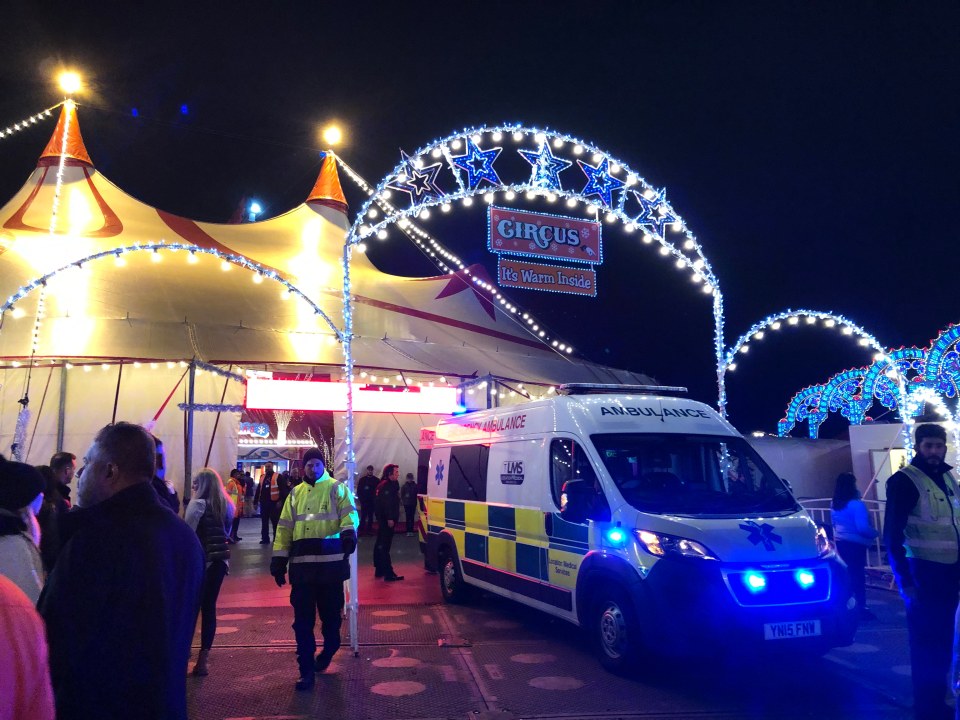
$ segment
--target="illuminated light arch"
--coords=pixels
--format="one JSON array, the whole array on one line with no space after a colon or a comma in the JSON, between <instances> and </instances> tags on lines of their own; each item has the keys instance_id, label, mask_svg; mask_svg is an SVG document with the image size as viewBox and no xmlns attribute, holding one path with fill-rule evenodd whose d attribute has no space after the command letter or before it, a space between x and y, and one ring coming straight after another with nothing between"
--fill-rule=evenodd
<instances>
[{"instance_id":1,"label":"illuminated light arch","mask_svg":"<svg viewBox=\"0 0 960 720\"><path fill-rule=\"evenodd\" d=\"M878 359L868 369L864 384L864 395L876 399L889 410L898 410L901 405L901 386L908 393L922 385L926 362L926 351L915 347L907 348L903 347L889 352L885 356Z\"/></svg>"},{"instance_id":2,"label":"illuminated light arch","mask_svg":"<svg viewBox=\"0 0 960 720\"><path fill-rule=\"evenodd\" d=\"M865 392L865 384L867 373L867 368L855 368L838 373L830 378L824 386L824 390L821 396L818 413L825 417L831 412L838 412L852 424L857 425L863 424L867 416L867 412L873 403L872 393Z\"/></svg>"},{"instance_id":3,"label":"illuminated light arch","mask_svg":"<svg viewBox=\"0 0 960 720\"><path fill-rule=\"evenodd\" d=\"M769 316L756 323L735 342L720 358L718 366L720 375L725 376L727 372L736 370L736 357L749 351L751 341L763 339L768 331L777 331L785 326L789 327L802 325L811 326L818 325L821 320L826 328L836 328L843 334L857 337L860 345L874 350L878 358L887 357L888 351L874 336L858 324L843 316L835 313L805 309L795 310L788 310ZM786 421L789 425L789 417L780 420L778 427ZM902 380L897 380L901 385L901 396L903 395Z\"/></svg>"},{"instance_id":4,"label":"illuminated light arch","mask_svg":"<svg viewBox=\"0 0 960 720\"><path fill-rule=\"evenodd\" d=\"M712 296L714 320L714 352L717 374L719 410L725 413L726 399L723 374L720 369L723 346L723 301L717 277L703 253L700 243L666 199L666 190L654 188L628 166L594 144L562 132L516 124L468 128L429 143L409 155L403 152L401 162L377 185L359 211L347 237L344 249L344 320L346 371L350 374L349 339L353 331L349 294L349 260L351 249L373 238L384 238L389 227L427 218L432 210L448 211L456 201L468 206L479 196L491 205L499 192L508 203L522 194L531 199L540 196L553 203L563 199L570 209L582 205L599 221L620 222L628 232L640 231L646 244L658 243L664 259L671 259L678 269L689 271L691 280ZM510 142L528 165L523 179L502 179L493 165ZM496 307L520 319L530 332L535 320L526 317L493 286L473 276L474 284L491 294ZM396 192L406 193L410 199L408 207L379 212ZM550 339L542 329L532 333L562 354L573 354L572 346ZM468 271L459 259L447 252L448 271ZM576 190L569 188L572 177L577 177Z\"/></svg>"},{"instance_id":5,"label":"illuminated light arch","mask_svg":"<svg viewBox=\"0 0 960 720\"><path fill-rule=\"evenodd\" d=\"M788 405L785 417L778 422L778 435L785 438L798 423L807 421L809 438L817 439L819 428L826 418L825 414L821 415L819 410L822 396L825 388L824 384L807 387L795 394Z\"/></svg>"},{"instance_id":6,"label":"illuminated light arch","mask_svg":"<svg viewBox=\"0 0 960 720\"><path fill-rule=\"evenodd\" d=\"M945 401L943 395L933 388L928 386L923 386L915 389L908 394L906 400L906 408L908 412L908 417L904 434L906 438L906 447L912 451L914 417L918 416L925 406L932 406L940 415L944 417L953 437L953 448L960 447L960 411L953 412Z\"/></svg>"},{"instance_id":7,"label":"illuminated light arch","mask_svg":"<svg viewBox=\"0 0 960 720\"><path fill-rule=\"evenodd\" d=\"M308 304L313 311L324 319L339 341L343 341L343 333L317 304L302 291L284 278L276 271L253 261L241 255L223 252L212 248L207 248L186 243L167 243L162 241L158 243L124 246L98 252L68 263L40 277L21 287L0 306L0 315L14 309L16 304L33 291L45 288L48 281L60 274L80 268L87 263L109 258L121 259L123 254L135 252L185 251L194 255L198 254L211 255L231 264L249 270L266 279L277 282L286 288L287 292Z\"/></svg>"},{"instance_id":8,"label":"illuminated light arch","mask_svg":"<svg viewBox=\"0 0 960 720\"><path fill-rule=\"evenodd\" d=\"M932 343L927 355L926 367L924 373L924 380L926 385L946 397L953 399L960 396L960 325L949 325Z\"/></svg>"}]
</instances>

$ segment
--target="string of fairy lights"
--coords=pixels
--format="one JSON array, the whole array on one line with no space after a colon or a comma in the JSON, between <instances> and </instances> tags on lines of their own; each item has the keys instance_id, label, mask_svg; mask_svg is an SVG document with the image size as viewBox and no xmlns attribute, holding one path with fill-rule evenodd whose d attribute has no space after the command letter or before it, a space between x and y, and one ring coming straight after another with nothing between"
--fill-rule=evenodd
<instances>
[{"instance_id":1,"label":"string of fairy lights","mask_svg":"<svg viewBox=\"0 0 960 720\"><path fill-rule=\"evenodd\" d=\"M473 276L472 281L479 289L488 294L494 307L516 320L532 334L547 343L559 352L572 353L574 349L570 343L554 337L544 324L528 311L520 307L501 293L497 287ZM405 217L397 223L398 228L444 273L462 272L466 277L472 277L472 273L461 258L447 248L429 233ZM378 206L369 208L366 214L368 219L376 219L381 212L389 215L400 211L390 202L390 190L377 197L374 188L338 155L331 153L348 178L371 197ZM388 236L387 228L381 228L376 234L377 240L385 240ZM355 247L360 252L366 252L366 242L360 242ZM443 212L449 212L452 206L448 204L440 206ZM463 200L465 206L473 205L472 197Z\"/></svg>"},{"instance_id":2,"label":"string of fairy lights","mask_svg":"<svg viewBox=\"0 0 960 720\"><path fill-rule=\"evenodd\" d=\"M53 113L62 103L58 104L39 112L9 126L0 130L0 139L6 139L11 137L22 131L38 124L43 120L52 117Z\"/></svg>"}]
</instances>

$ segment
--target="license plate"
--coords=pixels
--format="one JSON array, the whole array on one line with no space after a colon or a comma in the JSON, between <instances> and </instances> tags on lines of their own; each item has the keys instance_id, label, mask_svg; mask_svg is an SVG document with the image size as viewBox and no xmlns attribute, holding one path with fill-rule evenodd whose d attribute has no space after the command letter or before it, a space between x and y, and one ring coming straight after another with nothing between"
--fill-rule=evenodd
<instances>
[{"instance_id":1,"label":"license plate","mask_svg":"<svg viewBox=\"0 0 960 720\"><path fill-rule=\"evenodd\" d=\"M764 636L765 640L779 640L821 636L821 626L819 620L807 620L805 621L800 621L773 623L768 623L764 625Z\"/></svg>"}]
</instances>

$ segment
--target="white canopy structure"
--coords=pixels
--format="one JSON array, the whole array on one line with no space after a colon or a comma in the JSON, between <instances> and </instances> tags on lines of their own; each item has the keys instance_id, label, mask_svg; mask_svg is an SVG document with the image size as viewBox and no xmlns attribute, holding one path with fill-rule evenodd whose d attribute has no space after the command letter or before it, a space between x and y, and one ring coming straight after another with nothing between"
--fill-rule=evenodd
<instances>
[{"instance_id":1,"label":"white canopy structure","mask_svg":"<svg viewBox=\"0 0 960 720\"><path fill-rule=\"evenodd\" d=\"M73 102L65 102L55 131L26 183L0 210L0 299L7 298L0 322L0 452L7 454L15 438L20 403L28 393L30 414L20 454L27 463L42 464L59 448L81 454L98 428L112 419L151 422L167 446L168 476L182 490L184 467L233 467L237 454L237 415L197 412L190 461L184 460L185 417L177 408L192 388L194 404L243 404L243 386L216 373L201 373L191 385L187 364L195 359L224 368L275 369L342 376L343 355L333 326L342 327L342 250L348 226L347 207L333 158L325 158L313 189L302 204L277 217L249 224L219 224L193 221L156 209L126 194L97 171L85 147ZM355 253L351 265L354 328L353 353L356 369L402 378L402 382L459 380L490 375L514 383L645 382L646 378L575 359L554 351L495 303L463 273L411 279L382 273L365 256ZM356 451L365 465L364 438L380 441L394 423L359 418ZM410 444L407 429L394 438L398 448ZM470 275L482 277L482 268L472 267Z\"/></svg>"}]
</instances>

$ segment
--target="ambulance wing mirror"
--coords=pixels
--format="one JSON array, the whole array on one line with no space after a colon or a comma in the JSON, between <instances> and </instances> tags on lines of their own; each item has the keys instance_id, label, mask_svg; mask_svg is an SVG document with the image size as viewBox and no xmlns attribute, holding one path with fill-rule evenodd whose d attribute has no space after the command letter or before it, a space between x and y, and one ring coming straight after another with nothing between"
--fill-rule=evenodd
<instances>
[{"instance_id":1,"label":"ambulance wing mirror","mask_svg":"<svg viewBox=\"0 0 960 720\"><path fill-rule=\"evenodd\" d=\"M577 523L583 523L590 519L598 520L609 519L609 508L601 492L595 489L592 482L585 480L571 480L564 483L561 492L561 517L568 522Z\"/></svg>"}]
</instances>

